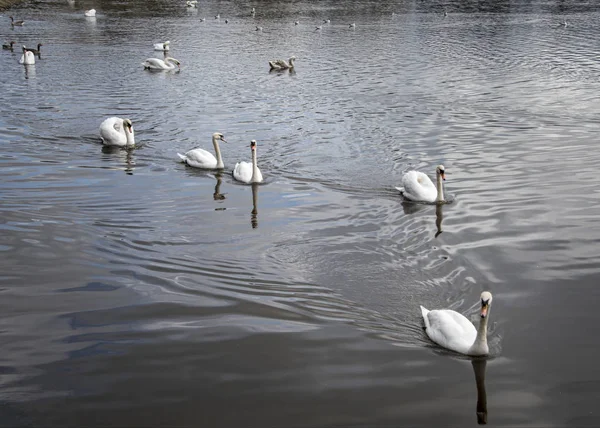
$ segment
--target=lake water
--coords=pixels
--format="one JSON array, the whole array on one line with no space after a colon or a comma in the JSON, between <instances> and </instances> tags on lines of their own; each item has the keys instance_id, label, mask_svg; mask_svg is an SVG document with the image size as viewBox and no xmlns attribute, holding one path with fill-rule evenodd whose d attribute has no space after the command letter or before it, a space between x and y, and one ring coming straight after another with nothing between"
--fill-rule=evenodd
<instances>
[{"instance_id":1,"label":"lake water","mask_svg":"<svg viewBox=\"0 0 600 428\"><path fill-rule=\"evenodd\" d=\"M18 65L20 50L0 52L2 71L0 131L0 251L0 426L476 426L479 421L498 426L598 426L600 344L591 327L600 319L595 303L600 293L600 190L598 186L600 118L600 4L574 1L451 1L442 3L360 1L230 2L202 0L198 9L187 9L183 1L57 1L26 2L0 16L1 41L15 40L15 46L44 44L35 66ZM438 349L424 334L418 306L455 309L477 322L478 298L483 289L495 294L489 328L491 356L477 361ZM443 206L404 204L396 189L404 172L416 168L432 176L441 162L447 169L446 191L455 201ZM113 115L132 118L138 147L131 151L102 149L97 129L102 119ZM198 145L212 151L211 133L221 131L229 142L221 145L226 167L222 174L188 168L175 155ZM235 183L230 172L237 161L250 159L249 141L258 140L258 160L267 182L255 187ZM153 42L171 40L171 55L183 63L179 73L144 72L141 61L163 53L152 51ZM268 59L297 56L295 73L269 73ZM8 16L26 20L25 26L11 28ZM96 18L84 18L83 10L96 7Z\"/></svg>"}]
</instances>

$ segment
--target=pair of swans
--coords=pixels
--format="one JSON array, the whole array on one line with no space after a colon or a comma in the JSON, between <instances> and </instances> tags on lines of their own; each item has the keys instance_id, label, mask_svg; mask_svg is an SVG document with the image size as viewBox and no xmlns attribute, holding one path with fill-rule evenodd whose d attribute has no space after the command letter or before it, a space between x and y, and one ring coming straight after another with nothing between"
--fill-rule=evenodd
<instances>
[{"instance_id":1,"label":"pair of swans","mask_svg":"<svg viewBox=\"0 0 600 428\"><path fill-rule=\"evenodd\" d=\"M152 70L174 70L176 67L180 69L180 61L172 57L168 57L163 60L156 58L149 58L145 60L142 64L145 69Z\"/></svg>"},{"instance_id":2,"label":"pair of swans","mask_svg":"<svg viewBox=\"0 0 600 428\"><path fill-rule=\"evenodd\" d=\"M170 46L170 41L164 41L166 42L156 43L153 46L155 51L161 51L166 52L170 50L169 44Z\"/></svg>"},{"instance_id":3,"label":"pair of swans","mask_svg":"<svg viewBox=\"0 0 600 428\"><path fill-rule=\"evenodd\" d=\"M297 58L295 56L291 56L288 61L281 59L269 61L270 70L274 70L276 71L292 69L294 68L294 62Z\"/></svg>"},{"instance_id":4,"label":"pair of swans","mask_svg":"<svg viewBox=\"0 0 600 428\"><path fill-rule=\"evenodd\" d=\"M443 183L441 182L445 181L445 167L439 164L436 168L436 176L437 188L426 174L418 171L410 171L403 175L402 180L402 187L395 187L406 199L417 202L427 202L431 203L440 202L445 202L444 196Z\"/></svg>"},{"instance_id":5,"label":"pair of swans","mask_svg":"<svg viewBox=\"0 0 600 428\"><path fill-rule=\"evenodd\" d=\"M223 169L224 165L219 145L219 141L227 142L222 134L216 131L212 137L213 144L216 155L216 157L209 152L201 148L192 149L184 154L176 153L183 162L192 167L207 169ZM257 164L257 144L256 140L252 140L250 144L252 158L251 162L237 162L233 171L233 177L237 180L246 184L257 183L261 183L263 180L262 174Z\"/></svg>"},{"instance_id":6,"label":"pair of swans","mask_svg":"<svg viewBox=\"0 0 600 428\"><path fill-rule=\"evenodd\" d=\"M23 53L19 61L20 64L27 65L34 65L36 61L35 60L35 56L33 52L26 50L25 46L23 46Z\"/></svg>"},{"instance_id":7,"label":"pair of swans","mask_svg":"<svg viewBox=\"0 0 600 428\"><path fill-rule=\"evenodd\" d=\"M104 145L129 148L133 148L135 145L135 135L132 124L131 119L124 119L117 117L109 117L102 122L99 129L100 131L100 135Z\"/></svg>"}]
</instances>

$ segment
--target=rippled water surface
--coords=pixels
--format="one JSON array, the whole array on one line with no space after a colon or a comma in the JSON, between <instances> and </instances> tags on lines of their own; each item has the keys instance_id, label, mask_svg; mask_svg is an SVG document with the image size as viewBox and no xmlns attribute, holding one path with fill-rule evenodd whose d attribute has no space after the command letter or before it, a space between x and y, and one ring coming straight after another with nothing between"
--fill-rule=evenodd
<instances>
[{"instance_id":1,"label":"rippled water surface","mask_svg":"<svg viewBox=\"0 0 600 428\"><path fill-rule=\"evenodd\" d=\"M0 15L1 38L18 46L43 43L41 56L33 67L17 64L21 52L3 50L0 131L0 251L0 426L475 426L479 422L505 426L598 426L600 345L592 328L600 319L596 304L600 274L600 192L598 185L600 118L600 5L575 1L386 2L372 1L201 1L198 9L185 8L185 1L55 1L29 1ZM484 289L495 294L490 323L491 357L473 361L439 349L424 334L418 306L454 308L477 322L477 300ZM455 202L440 206L403 203L395 188L406 170L419 169L432 175L440 162L447 167L446 191ZM102 149L98 132L100 121L114 115L133 119L138 146L132 151ZM198 146L211 149L211 133L223 132L224 172L194 170L179 162L176 154ZM258 160L267 182L255 187L235 183L230 173L237 161L250 159L249 140L258 140ZM182 62L181 72L144 72L140 62L155 55L152 44L170 39L171 55ZM269 73L267 60L297 56L295 72ZM11 28L8 16L26 20L25 26ZM85 18L82 11L96 7L96 18Z\"/></svg>"}]
</instances>

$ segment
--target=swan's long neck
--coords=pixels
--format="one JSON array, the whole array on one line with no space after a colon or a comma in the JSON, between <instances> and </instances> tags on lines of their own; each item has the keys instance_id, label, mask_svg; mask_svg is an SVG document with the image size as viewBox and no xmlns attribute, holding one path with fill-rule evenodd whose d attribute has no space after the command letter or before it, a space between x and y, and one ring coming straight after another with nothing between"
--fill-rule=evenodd
<instances>
[{"instance_id":1,"label":"swan's long neck","mask_svg":"<svg viewBox=\"0 0 600 428\"><path fill-rule=\"evenodd\" d=\"M289 59L289 66L290 68L294 67L294 62L293 64L294 59L293 57Z\"/></svg>"},{"instance_id":2,"label":"swan's long neck","mask_svg":"<svg viewBox=\"0 0 600 428\"><path fill-rule=\"evenodd\" d=\"M135 146L135 141L134 132L132 128L131 130L126 126L124 126L125 133L126 137L126 144L128 147L132 147Z\"/></svg>"},{"instance_id":3,"label":"swan's long neck","mask_svg":"<svg viewBox=\"0 0 600 428\"><path fill-rule=\"evenodd\" d=\"M253 151L252 149L252 176L251 181L252 183L256 182L258 175L258 171L259 171L257 163L257 152L255 147Z\"/></svg>"},{"instance_id":4,"label":"swan's long neck","mask_svg":"<svg viewBox=\"0 0 600 428\"><path fill-rule=\"evenodd\" d=\"M489 351L487 340L487 329L488 319L490 315L490 308L488 308L487 314L485 318L481 318L475 341L470 350L468 355L486 355Z\"/></svg>"},{"instance_id":5,"label":"swan's long neck","mask_svg":"<svg viewBox=\"0 0 600 428\"><path fill-rule=\"evenodd\" d=\"M437 183L437 201L439 202L444 201L443 183L441 174L438 172L436 173Z\"/></svg>"},{"instance_id":6,"label":"swan's long neck","mask_svg":"<svg viewBox=\"0 0 600 428\"><path fill-rule=\"evenodd\" d=\"M224 168L224 164L223 162L221 153L219 143L217 138L213 137L213 145L215 150L217 161L217 168L220 169Z\"/></svg>"}]
</instances>

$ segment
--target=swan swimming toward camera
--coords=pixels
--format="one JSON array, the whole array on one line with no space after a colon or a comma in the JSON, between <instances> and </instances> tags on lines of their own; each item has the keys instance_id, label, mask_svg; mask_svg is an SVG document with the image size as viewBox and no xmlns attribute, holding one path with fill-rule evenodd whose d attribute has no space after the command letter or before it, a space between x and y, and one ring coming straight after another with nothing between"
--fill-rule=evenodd
<instances>
[{"instance_id":1,"label":"swan swimming toward camera","mask_svg":"<svg viewBox=\"0 0 600 428\"><path fill-rule=\"evenodd\" d=\"M166 42L156 43L154 45L154 50L158 51L162 51L164 52L169 51L170 48L169 47L170 41L164 41Z\"/></svg>"},{"instance_id":2,"label":"swan swimming toward camera","mask_svg":"<svg viewBox=\"0 0 600 428\"><path fill-rule=\"evenodd\" d=\"M295 56L291 56L288 61L283 60L281 59L269 61L269 65L271 70L275 70L278 71L282 70L293 69L294 67L294 62L296 58Z\"/></svg>"},{"instance_id":3,"label":"swan swimming toward camera","mask_svg":"<svg viewBox=\"0 0 600 428\"><path fill-rule=\"evenodd\" d=\"M214 148L216 154L216 158L209 152L201 148L198 148L190 150L183 155L179 153L177 153L183 162L192 167L208 169L223 169L224 166L219 145L219 141L227 142L226 141L222 133L216 132L212 134L212 140Z\"/></svg>"},{"instance_id":4,"label":"swan swimming toward camera","mask_svg":"<svg viewBox=\"0 0 600 428\"><path fill-rule=\"evenodd\" d=\"M180 68L180 61L170 57L168 57L163 60L156 58L149 58L145 60L142 64L145 69L154 70L172 70L176 68L176 67Z\"/></svg>"},{"instance_id":5,"label":"swan swimming toward camera","mask_svg":"<svg viewBox=\"0 0 600 428\"><path fill-rule=\"evenodd\" d=\"M489 354L489 348L487 342L487 326L492 299L492 293L485 291L480 296L481 301L480 320L478 329L463 315L455 311L447 309L437 310L428 310L422 306L420 306L425 325L425 330L429 338L437 344L445 348L462 354L474 356L484 356Z\"/></svg>"},{"instance_id":6,"label":"swan swimming toward camera","mask_svg":"<svg viewBox=\"0 0 600 428\"><path fill-rule=\"evenodd\" d=\"M117 117L111 117L104 120L101 124L99 129L100 131L100 135L104 145L111 146L126 147L131 148L135 146L135 137L131 119L124 119Z\"/></svg>"},{"instance_id":7,"label":"swan swimming toward camera","mask_svg":"<svg viewBox=\"0 0 600 428\"><path fill-rule=\"evenodd\" d=\"M442 180L445 180L445 169L443 165L438 165L436 168L436 174L437 188L426 174L418 171L410 171L403 175L402 182L402 187L395 187L406 199L417 202L444 202L444 196Z\"/></svg>"},{"instance_id":8,"label":"swan swimming toward camera","mask_svg":"<svg viewBox=\"0 0 600 428\"><path fill-rule=\"evenodd\" d=\"M257 164L257 144L256 140L252 140L250 144L252 156L252 163L242 162L236 163L233 173L233 177L237 180L247 184L256 183L261 183L263 180L262 174Z\"/></svg>"}]
</instances>

